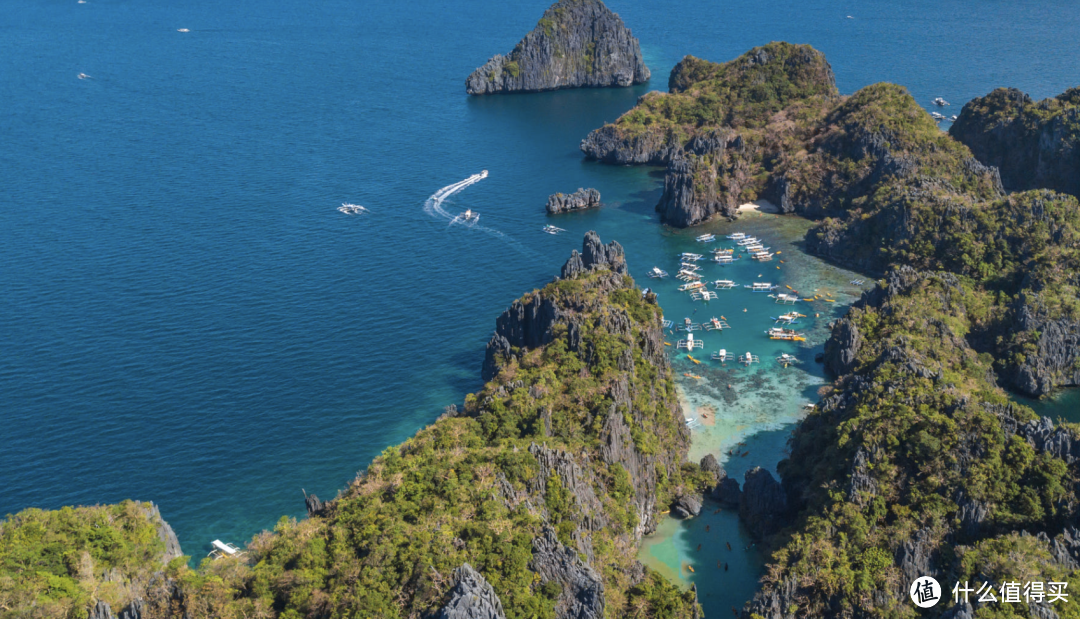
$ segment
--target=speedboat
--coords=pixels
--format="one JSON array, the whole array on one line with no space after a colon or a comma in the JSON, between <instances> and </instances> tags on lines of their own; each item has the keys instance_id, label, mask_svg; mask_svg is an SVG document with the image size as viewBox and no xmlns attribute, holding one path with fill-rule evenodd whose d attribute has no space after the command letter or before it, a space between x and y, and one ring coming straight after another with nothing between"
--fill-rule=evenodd
<instances>
[{"instance_id":1,"label":"speedboat","mask_svg":"<svg viewBox=\"0 0 1080 619\"><path fill-rule=\"evenodd\" d=\"M949 102L945 100L941 97L938 97L933 100L934 104L940 107L949 106L950 104Z\"/></svg>"},{"instance_id":2,"label":"speedboat","mask_svg":"<svg viewBox=\"0 0 1080 619\"><path fill-rule=\"evenodd\" d=\"M366 208L360 205L353 204L347 203L343 203L342 206L337 209L341 212L346 214L353 215L365 214L369 212Z\"/></svg>"},{"instance_id":3,"label":"speedboat","mask_svg":"<svg viewBox=\"0 0 1080 619\"><path fill-rule=\"evenodd\" d=\"M554 235L558 234L565 231L564 229L556 227L552 225L545 225L543 228L543 232Z\"/></svg>"},{"instance_id":4,"label":"speedboat","mask_svg":"<svg viewBox=\"0 0 1080 619\"><path fill-rule=\"evenodd\" d=\"M800 362L798 358L792 355L786 353L782 353L779 357L777 357L776 361L784 365L785 367L790 364L796 364Z\"/></svg>"},{"instance_id":5,"label":"speedboat","mask_svg":"<svg viewBox=\"0 0 1080 619\"><path fill-rule=\"evenodd\" d=\"M473 222L478 221L479 217L479 213L474 212L470 209L468 209L457 217L466 222Z\"/></svg>"},{"instance_id":6,"label":"speedboat","mask_svg":"<svg viewBox=\"0 0 1080 619\"><path fill-rule=\"evenodd\" d=\"M663 278L668 276L668 273L654 266L648 273L648 276L652 278Z\"/></svg>"}]
</instances>

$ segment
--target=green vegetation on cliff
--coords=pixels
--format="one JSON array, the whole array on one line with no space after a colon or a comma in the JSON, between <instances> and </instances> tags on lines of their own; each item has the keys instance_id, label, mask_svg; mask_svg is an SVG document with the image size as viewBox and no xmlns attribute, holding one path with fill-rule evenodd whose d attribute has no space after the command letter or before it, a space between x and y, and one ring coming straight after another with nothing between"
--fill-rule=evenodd
<instances>
[{"instance_id":1,"label":"green vegetation on cliff","mask_svg":"<svg viewBox=\"0 0 1080 619\"><path fill-rule=\"evenodd\" d=\"M246 559L205 560L197 570L175 561L167 570L168 587L145 586L123 598L77 588L77 580L59 582L57 575L76 579L79 557L88 552L101 568L116 567L121 574L142 570L161 554L153 542L154 530L118 523L110 537L67 534L65 528L49 523L49 536L64 535L65 547L26 575L14 561L28 553L27 536L46 527L37 520L63 523L68 512L23 512L3 523L0 563L21 581L0 580L10 611L28 617L34 596L58 600L56 608L32 616L81 618L98 598L118 608L136 596L152 602L156 616L277 617L419 617L439 610L447 601L454 571L467 562L481 574L501 601L506 617L527 619L563 616L572 605L596 619L626 615L677 618L695 617L696 598L646 570L636 559L637 541L675 495L694 490L700 478L698 466L685 463L688 442L665 353L655 297L645 298L624 269L595 263L523 297L500 321L512 319L517 309L540 320L532 325L551 334L544 346L515 347L508 356L497 355L497 376L465 401L464 410L451 413L398 446L389 447L335 499L301 522L284 517L274 530L255 537L248 546ZM119 555L101 555L95 548L114 539ZM598 246L594 250L622 260L619 245ZM137 508L127 504L102 511L115 518ZM79 530L93 530L90 518Z\"/></svg>"}]
</instances>

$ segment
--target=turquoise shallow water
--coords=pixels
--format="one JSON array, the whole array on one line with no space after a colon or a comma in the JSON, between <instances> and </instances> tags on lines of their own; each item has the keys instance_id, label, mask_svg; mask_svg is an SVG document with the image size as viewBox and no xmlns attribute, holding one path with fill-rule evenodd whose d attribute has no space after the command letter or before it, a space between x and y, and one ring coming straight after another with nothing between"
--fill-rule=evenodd
<instances>
[{"instance_id":1,"label":"turquoise shallow water","mask_svg":"<svg viewBox=\"0 0 1080 619\"><path fill-rule=\"evenodd\" d=\"M137 498L157 501L190 555L200 556L214 537L240 543L281 516L303 514L301 489L331 496L386 446L403 440L478 385L483 348L498 313L522 292L549 280L588 228L624 244L636 275L693 245L692 235L660 228L653 212L662 181L658 171L583 163L576 146L590 129L615 118L650 88L664 88L669 69L686 53L723 61L770 40L808 41L827 53L844 93L883 78L907 85L922 103L940 95L958 104L1000 85L1016 85L1042 98L1077 84L1079 17L1071 2L839 2L612 2L641 41L654 81L638 88L469 99L463 93L464 77L494 53L507 51L538 20L545 3L323 2L316 7L294 0L37 2L13 0L0 18L0 140L0 441L0 512ZM793 348L805 361L798 371L703 369L701 386L681 380L690 404L723 403L701 449L725 449L746 434L750 455L727 466L774 465L799 406L821 382L810 349ZM559 219L567 235L541 235L547 194L593 186L603 193L605 208ZM447 210L478 209L484 229L464 229L423 211L428 196L485 168L491 176L450 198ZM764 325L725 314L741 304L724 300L697 312L723 312L740 331L722 335L766 358L784 347L758 338ZM784 282L803 288L847 277L801 260L793 247ZM744 224L785 243L798 236L798 224L766 219ZM661 286L661 299L673 319L696 308ZM366 205L373 214L351 218L335 210L343 201ZM742 304L754 317L772 311L761 298ZM753 582L751 556L741 587ZM702 595L708 609L727 608Z\"/></svg>"}]
</instances>

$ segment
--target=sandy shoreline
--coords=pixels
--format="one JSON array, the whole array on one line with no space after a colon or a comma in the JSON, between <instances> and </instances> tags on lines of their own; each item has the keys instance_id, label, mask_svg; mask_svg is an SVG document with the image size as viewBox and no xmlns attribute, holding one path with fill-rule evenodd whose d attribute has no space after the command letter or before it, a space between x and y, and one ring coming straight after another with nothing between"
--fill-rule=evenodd
<instances>
[{"instance_id":1,"label":"sandy shoreline","mask_svg":"<svg viewBox=\"0 0 1080 619\"><path fill-rule=\"evenodd\" d=\"M758 201L743 204L738 207L738 213L753 212L775 214L780 214L780 209L767 200L756 200Z\"/></svg>"}]
</instances>

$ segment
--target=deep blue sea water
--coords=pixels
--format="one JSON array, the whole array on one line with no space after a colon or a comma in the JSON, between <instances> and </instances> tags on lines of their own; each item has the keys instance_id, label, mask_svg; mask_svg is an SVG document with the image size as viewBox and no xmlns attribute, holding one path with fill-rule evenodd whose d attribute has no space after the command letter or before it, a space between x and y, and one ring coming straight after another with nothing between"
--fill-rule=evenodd
<instances>
[{"instance_id":1,"label":"deep blue sea water","mask_svg":"<svg viewBox=\"0 0 1080 619\"><path fill-rule=\"evenodd\" d=\"M1055 94L1080 82L1080 15L1073 2L937 1L783 1L666 3L614 0L611 4L640 38L654 81L642 87L469 99L463 79L492 54L507 52L543 13L545 2L367 2L94 0L8 0L0 17L0 483L0 512L137 499L157 501L189 555L202 556L213 538L242 542L283 515L303 514L302 489L330 497L386 446L400 442L480 385L479 368L495 317L514 297L549 280L588 228L625 245L635 274L665 264L688 237L660 228L653 211L662 178L653 170L585 164L576 147L589 130L616 118L648 89L666 89L667 74L684 53L724 61L771 39L810 43L827 53L844 93L881 79L902 83L924 104L939 95L959 105L1000 85L1016 86L1039 98ZM581 186L598 187L608 207L559 220L568 234L541 235L545 196ZM423 211L430 194L485 168L491 176L451 197L446 210L478 209L481 225L470 230ZM354 218L335 211L342 202L363 204L373 213Z\"/></svg>"}]
</instances>

